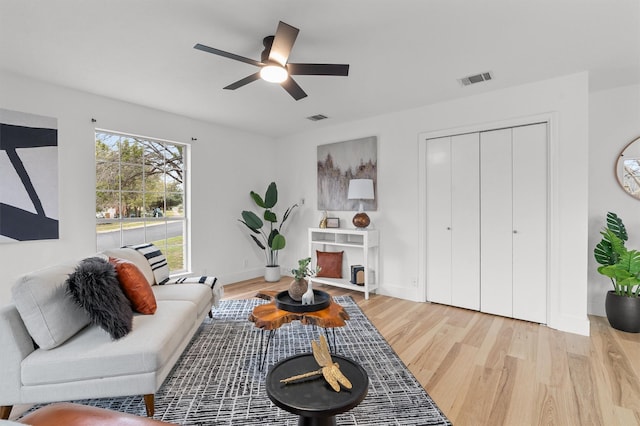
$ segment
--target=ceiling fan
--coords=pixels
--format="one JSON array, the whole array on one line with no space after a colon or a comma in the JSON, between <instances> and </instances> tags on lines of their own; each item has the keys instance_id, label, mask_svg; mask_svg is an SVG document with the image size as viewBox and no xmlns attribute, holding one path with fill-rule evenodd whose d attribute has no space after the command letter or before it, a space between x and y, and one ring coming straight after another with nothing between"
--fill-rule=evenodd
<instances>
[{"instance_id":1,"label":"ceiling fan","mask_svg":"<svg viewBox=\"0 0 640 426\"><path fill-rule=\"evenodd\" d=\"M261 68L259 71L229 85L223 89L234 90L261 78L268 82L279 83L295 100L299 100L307 96L303 89L295 82L291 76L298 75L348 76L349 64L322 64L300 63L288 63L288 59L299 31L299 29L280 21L274 36L268 36L263 39L264 50L261 55L261 62L197 43L194 48L200 50L253 65Z\"/></svg>"}]
</instances>

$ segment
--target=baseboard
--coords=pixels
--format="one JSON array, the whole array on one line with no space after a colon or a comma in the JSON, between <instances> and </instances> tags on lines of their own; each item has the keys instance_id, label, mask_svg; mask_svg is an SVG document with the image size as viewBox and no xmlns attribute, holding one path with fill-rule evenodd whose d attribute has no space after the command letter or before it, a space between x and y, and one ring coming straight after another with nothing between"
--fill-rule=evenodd
<instances>
[{"instance_id":1,"label":"baseboard","mask_svg":"<svg viewBox=\"0 0 640 426\"><path fill-rule=\"evenodd\" d=\"M217 276L219 282L223 285L256 278L264 276L264 268L256 268L243 271L226 274L224 274Z\"/></svg>"},{"instance_id":2,"label":"baseboard","mask_svg":"<svg viewBox=\"0 0 640 426\"><path fill-rule=\"evenodd\" d=\"M556 329L560 331L572 333L581 335L586 336L590 336L590 323L588 317L580 318L566 315L562 315L557 323L553 324L548 324L549 327Z\"/></svg>"},{"instance_id":3,"label":"baseboard","mask_svg":"<svg viewBox=\"0 0 640 426\"><path fill-rule=\"evenodd\" d=\"M416 287L410 287L410 288L399 286L387 285L378 288L376 292L379 294L383 295L397 298L417 302L423 302L424 300L419 289Z\"/></svg>"}]
</instances>

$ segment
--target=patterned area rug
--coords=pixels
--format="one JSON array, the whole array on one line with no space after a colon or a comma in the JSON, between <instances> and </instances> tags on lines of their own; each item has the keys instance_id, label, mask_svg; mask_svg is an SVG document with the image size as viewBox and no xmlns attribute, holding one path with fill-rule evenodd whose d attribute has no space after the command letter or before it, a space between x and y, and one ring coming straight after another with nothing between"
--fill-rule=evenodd
<instances>
[{"instance_id":1,"label":"patterned area rug","mask_svg":"<svg viewBox=\"0 0 640 426\"><path fill-rule=\"evenodd\" d=\"M260 347L260 330L247 320L253 307L266 301L258 299L222 301L219 309L214 310L214 318L206 320L156 395L154 418L184 425L297 425L298 417L272 405L265 392L265 379L268 369L283 358L296 354L310 351L310 341L317 338L321 329L296 322L284 325L276 332L268 351L264 371L259 371ZM344 306L351 318L346 326L335 330L337 353L359 362L368 373L370 382L367 396L358 406L346 413L337 416L338 425L447 425L451 424L373 325L350 297L334 297L335 301ZM83 404L97 406L145 416L144 403L141 396L77 401Z\"/></svg>"}]
</instances>

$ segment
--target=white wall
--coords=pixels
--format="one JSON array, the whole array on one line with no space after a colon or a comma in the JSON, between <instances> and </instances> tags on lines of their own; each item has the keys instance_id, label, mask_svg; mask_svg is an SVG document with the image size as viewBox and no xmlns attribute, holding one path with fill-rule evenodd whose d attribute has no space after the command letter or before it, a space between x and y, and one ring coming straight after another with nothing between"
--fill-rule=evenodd
<instances>
[{"instance_id":1,"label":"white wall","mask_svg":"<svg viewBox=\"0 0 640 426\"><path fill-rule=\"evenodd\" d=\"M9 302L11 287L18 275L63 261L90 255L96 251L95 222L95 184L94 131L96 127L192 144L192 188L192 270L199 274L205 271L218 276L224 283L261 275L264 262L262 253L252 248L253 244L237 219L241 210L251 207L249 190L263 186L265 181L273 179L274 143L271 138L214 125L167 113L32 80L12 74L0 73L0 108L53 117L58 119L60 240L0 244L0 270L2 274L0 285L0 305Z\"/></svg>"},{"instance_id":2,"label":"white wall","mask_svg":"<svg viewBox=\"0 0 640 426\"><path fill-rule=\"evenodd\" d=\"M420 233L418 181L419 177L418 137L420 133L496 122L541 114L550 114L556 117L553 136L557 149L555 167L557 185L554 240L558 255L551 267L550 327L588 335L587 302L587 249L588 77L586 72L448 102L376 117L299 134L279 140L279 152L283 158L292 158L281 171L279 180L289 182L295 195L307 199L306 207L287 233L298 236L284 252L284 263L290 265L307 253L306 227L317 226L321 215L316 208L316 149L318 145L374 135L378 137L378 211L371 213L372 223L381 233L381 267L379 273L380 293L416 300L424 300L424 292L418 282ZM348 226L353 212L332 212Z\"/></svg>"},{"instance_id":3,"label":"white wall","mask_svg":"<svg viewBox=\"0 0 640 426\"><path fill-rule=\"evenodd\" d=\"M630 141L640 136L640 84L592 93L590 97L589 114L589 127L590 131L589 194L588 287L588 313L604 316L604 300L607 291L613 289L609 279L597 273L597 264L593 257L593 249L601 238L599 232L605 226L606 212L611 211L617 213L623 220L629 235L627 248L640 249L640 200L635 199L623 191L616 180L615 167L619 154Z\"/></svg>"},{"instance_id":4,"label":"white wall","mask_svg":"<svg viewBox=\"0 0 640 426\"><path fill-rule=\"evenodd\" d=\"M307 254L306 227L317 226L321 215L316 208L316 145L374 135L378 136L379 186L378 212L370 212L373 226L381 230L381 293L417 300L423 297L418 281L419 248L418 199L418 134L425 132L486 123L539 113L562 112L557 131L561 142L559 170L563 184L557 198L562 206L560 238L564 248L557 276L562 276L555 309L572 324L565 329L584 331L583 323L587 304L586 275L588 269L588 312L603 315L603 298L609 284L595 271L591 253L607 210L615 211L623 218L630 232L629 247L640 247L638 208L640 204L618 188L613 169L619 151L632 139L640 135L640 85L593 93L587 100L586 74L565 77L326 128L281 139L276 153L272 152L273 141L269 138L35 81L11 74L0 73L0 107L58 118L59 129L60 240L0 244L0 270L4 273L0 286L0 304L9 301L11 285L20 274L61 261L91 254L95 249L94 220L94 163L93 130L97 127L190 143L192 136L193 184L193 271L215 273L226 283L261 275L264 261L236 219L242 209L253 208L248 196L248 190L264 191L268 182L276 180L281 191L280 208L305 200L285 228L289 246L281 253L281 263L285 271ZM589 139L589 203L581 181L587 182L586 172L581 165L588 163L583 142ZM352 212L333 212L346 224L350 224ZM589 103L589 138L585 115ZM580 212L589 211L589 224Z\"/></svg>"}]
</instances>

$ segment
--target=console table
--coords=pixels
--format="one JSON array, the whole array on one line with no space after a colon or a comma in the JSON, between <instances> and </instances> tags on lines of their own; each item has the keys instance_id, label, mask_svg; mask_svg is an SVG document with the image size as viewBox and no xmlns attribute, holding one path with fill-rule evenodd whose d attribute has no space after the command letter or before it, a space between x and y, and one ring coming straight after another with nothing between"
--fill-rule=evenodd
<instances>
[{"instance_id":1,"label":"console table","mask_svg":"<svg viewBox=\"0 0 640 426\"><path fill-rule=\"evenodd\" d=\"M313 277L308 279L314 283L320 283L363 292L365 293L365 299L369 299L369 293L374 292L378 285L376 281L376 272L379 267L379 230L367 230L332 228L310 228L308 232L309 254L315 266L316 256L315 250L327 251L328 247L335 251L344 250L342 278ZM364 285L358 285L350 282L350 265L358 265L364 266Z\"/></svg>"}]
</instances>

